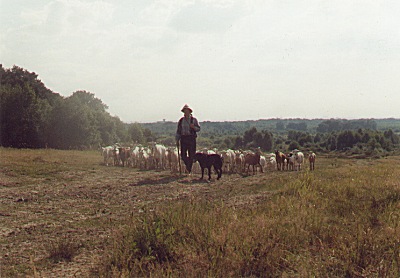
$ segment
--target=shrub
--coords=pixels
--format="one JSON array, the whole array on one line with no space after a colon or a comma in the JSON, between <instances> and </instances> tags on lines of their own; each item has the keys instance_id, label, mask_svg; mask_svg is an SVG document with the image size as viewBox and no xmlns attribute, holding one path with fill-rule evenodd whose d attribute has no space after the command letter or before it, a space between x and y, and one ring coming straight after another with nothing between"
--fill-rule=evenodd
<instances>
[{"instance_id":1,"label":"shrub","mask_svg":"<svg viewBox=\"0 0 400 278\"><path fill-rule=\"evenodd\" d=\"M53 262L56 263L61 261L65 261L70 262L77 253L80 247L80 245L74 242L70 239L65 238L61 238L61 239L51 242L46 248L48 253L48 259Z\"/></svg>"}]
</instances>

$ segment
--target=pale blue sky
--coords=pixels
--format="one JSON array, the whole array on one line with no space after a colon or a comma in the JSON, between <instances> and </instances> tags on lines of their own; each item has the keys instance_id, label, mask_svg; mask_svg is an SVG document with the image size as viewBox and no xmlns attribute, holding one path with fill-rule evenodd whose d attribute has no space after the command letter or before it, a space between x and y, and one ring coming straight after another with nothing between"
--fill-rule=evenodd
<instances>
[{"instance_id":1,"label":"pale blue sky","mask_svg":"<svg viewBox=\"0 0 400 278\"><path fill-rule=\"evenodd\" d=\"M48 88L65 96L82 89L93 93L109 106L109 112L127 122L150 122L164 119L176 121L181 115L180 109L186 103L193 107L194 113L200 120L241 120L265 118L369 118L400 117L400 1L303 1L299 0L253 1L208 0L200 1L157 1L25 0L0 0L0 61L6 69L16 65L37 73Z\"/></svg>"}]
</instances>

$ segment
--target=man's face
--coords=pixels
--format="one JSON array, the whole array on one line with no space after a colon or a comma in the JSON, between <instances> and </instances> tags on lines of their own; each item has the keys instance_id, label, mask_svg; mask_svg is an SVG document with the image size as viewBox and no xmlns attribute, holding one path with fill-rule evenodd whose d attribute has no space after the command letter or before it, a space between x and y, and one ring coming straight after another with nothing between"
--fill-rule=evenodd
<instances>
[{"instance_id":1,"label":"man's face","mask_svg":"<svg viewBox=\"0 0 400 278\"><path fill-rule=\"evenodd\" d=\"M191 110L189 109L184 109L184 114L185 116L189 116L191 114Z\"/></svg>"}]
</instances>

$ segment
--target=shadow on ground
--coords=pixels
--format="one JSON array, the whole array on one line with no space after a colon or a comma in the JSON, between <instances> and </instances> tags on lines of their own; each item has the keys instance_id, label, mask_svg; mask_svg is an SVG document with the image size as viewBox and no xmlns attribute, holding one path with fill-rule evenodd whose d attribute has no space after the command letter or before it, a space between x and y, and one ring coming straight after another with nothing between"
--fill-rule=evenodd
<instances>
[{"instance_id":1,"label":"shadow on ground","mask_svg":"<svg viewBox=\"0 0 400 278\"><path fill-rule=\"evenodd\" d=\"M175 182L186 178L188 177L182 176L170 175L166 175L161 177L159 176L152 177L150 178L146 178L135 183L130 184L130 186L134 186L153 185L157 185L168 184L172 182Z\"/></svg>"}]
</instances>

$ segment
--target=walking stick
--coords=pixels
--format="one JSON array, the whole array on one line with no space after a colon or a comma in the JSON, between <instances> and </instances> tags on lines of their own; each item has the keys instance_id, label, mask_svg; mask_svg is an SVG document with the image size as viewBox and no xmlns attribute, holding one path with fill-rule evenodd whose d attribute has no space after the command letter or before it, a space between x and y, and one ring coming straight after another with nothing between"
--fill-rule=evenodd
<instances>
[{"instance_id":1,"label":"walking stick","mask_svg":"<svg viewBox=\"0 0 400 278\"><path fill-rule=\"evenodd\" d=\"M177 142L178 157L178 161L179 171L180 175L182 175L181 164L180 149L179 139Z\"/></svg>"}]
</instances>

